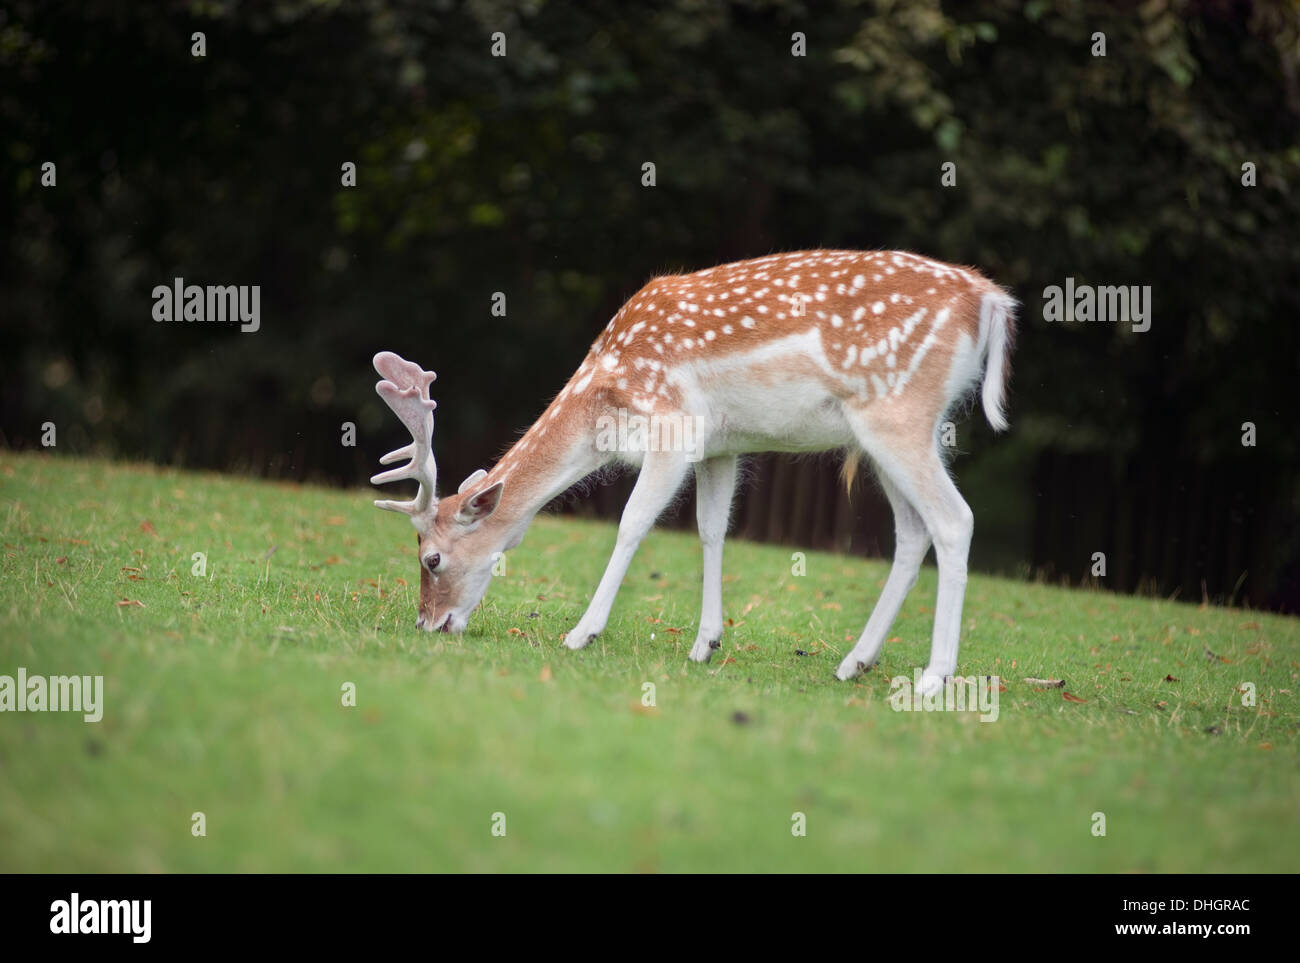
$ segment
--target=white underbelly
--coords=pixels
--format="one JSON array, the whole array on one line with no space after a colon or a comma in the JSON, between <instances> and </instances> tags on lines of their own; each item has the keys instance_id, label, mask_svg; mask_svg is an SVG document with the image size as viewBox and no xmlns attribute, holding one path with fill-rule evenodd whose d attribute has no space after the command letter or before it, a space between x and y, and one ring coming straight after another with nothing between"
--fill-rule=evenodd
<instances>
[{"instance_id":1,"label":"white underbelly","mask_svg":"<svg viewBox=\"0 0 1300 963\"><path fill-rule=\"evenodd\" d=\"M852 432L843 415L841 401L826 391L813 390L805 383L736 386L721 397L716 396L707 416L709 425L704 447L709 454L738 454L768 451L810 452L842 447L853 443Z\"/></svg>"},{"instance_id":2,"label":"white underbelly","mask_svg":"<svg viewBox=\"0 0 1300 963\"><path fill-rule=\"evenodd\" d=\"M732 355L680 368L669 378L680 391L686 410L702 422L701 446L705 456L753 453L766 451L813 452L853 445L854 435L842 412L845 387L831 372L814 331L766 345L761 357ZM754 366L755 361L761 361L761 369Z\"/></svg>"}]
</instances>

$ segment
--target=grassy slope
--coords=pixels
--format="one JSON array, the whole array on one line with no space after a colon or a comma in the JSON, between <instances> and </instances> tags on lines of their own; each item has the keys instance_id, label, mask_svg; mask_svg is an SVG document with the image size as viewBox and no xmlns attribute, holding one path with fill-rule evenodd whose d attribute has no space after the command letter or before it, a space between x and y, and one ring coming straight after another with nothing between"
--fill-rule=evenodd
<instances>
[{"instance_id":1,"label":"grassy slope","mask_svg":"<svg viewBox=\"0 0 1300 963\"><path fill-rule=\"evenodd\" d=\"M687 663L698 607L698 543L687 534L654 533L635 560L606 634L582 654L559 647L595 585L612 542L612 527L540 518L462 637L435 637L413 629L417 569L406 521L374 511L364 495L84 461L0 454L0 674L103 673L106 711L98 725L71 714L0 714L0 871L708 870L1298 871L1297 699L1300 620L974 577L968 593L960 671L1004 677L999 721L983 725L967 714L892 712L887 677L910 672L926 658L936 575L929 566L907 603L878 669L853 684L833 681L835 664L861 628L888 569L883 563L810 553L805 577L792 576L789 549L732 542L727 549L726 611L737 623L709 668ZM1022 683L1024 676L1063 678L1082 704ZM1237 685L1255 683L1259 707L1243 708ZM192 553L207 552L208 579L191 575ZM207 814L207 837L190 835L192 812ZM358 707L340 706L346 681L357 684ZM657 686L657 708L640 705L644 682ZM1107 837L1091 835L1093 812L1106 813ZM807 814L807 836L791 835L793 812ZM492 813L506 813L507 836L491 835Z\"/></svg>"}]
</instances>

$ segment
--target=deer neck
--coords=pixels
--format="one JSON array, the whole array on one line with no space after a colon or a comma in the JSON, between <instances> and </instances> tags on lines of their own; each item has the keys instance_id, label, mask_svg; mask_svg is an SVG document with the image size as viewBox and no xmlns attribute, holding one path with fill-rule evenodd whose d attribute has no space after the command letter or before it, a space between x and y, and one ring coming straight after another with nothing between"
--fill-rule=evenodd
<instances>
[{"instance_id":1,"label":"deer neck","mask_svg":"<svg viewBox=\"0 0 1300 963\"><path fill-rule=\"evenodd\" d=\"M518 545L535 516L552 500L602 466L608 459L595 451L590 430L585 426L593 420L584 417L584 412L571 405L566 411L557 399L516 443L506 453L476 488L504 482L501 502L490 520L500 533L506 550Z\"/></svg>"}]
</instances>

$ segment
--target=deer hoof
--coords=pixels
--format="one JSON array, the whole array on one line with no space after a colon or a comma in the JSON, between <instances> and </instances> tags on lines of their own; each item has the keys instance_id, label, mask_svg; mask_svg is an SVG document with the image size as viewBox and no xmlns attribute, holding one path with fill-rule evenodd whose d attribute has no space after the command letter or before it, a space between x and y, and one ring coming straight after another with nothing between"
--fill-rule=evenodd
<instances>
[{"instance_id":1,"label":"deer hoof","mask_svg":"<svg viewBox=\"0 0 1300 963\"><path fill-rule=\"evenodd\" d=\"M847 681L855 677L862 672L871 667L868 664L858 660L854 655L850 654L841 663L836 672L836 678L842 681Z\"/></svg>"},{"instance_id":2,"label":"deer hoof","mask_svg":"<svg viewBox=\"0 0 1300 963\"><path fill-rule=\"evenodd\" d=\"M572 650L579 650L585 647L598 637L599 632L586 632L575 629L566 636L564 643L566 647Z\"/></svg>"},{"instance_id":3,"label":"deer hoof","mask_svg":"<svg viewBox=\"0 0 1300 963\"><path fill-rule=\"evenodd\" d=\"M691 660L698 662L709 662L714 651L720 648L720 640L716 639L707 641L703 639L698 639L694 645L690 653Z\"/></svg>"}]
</instances>

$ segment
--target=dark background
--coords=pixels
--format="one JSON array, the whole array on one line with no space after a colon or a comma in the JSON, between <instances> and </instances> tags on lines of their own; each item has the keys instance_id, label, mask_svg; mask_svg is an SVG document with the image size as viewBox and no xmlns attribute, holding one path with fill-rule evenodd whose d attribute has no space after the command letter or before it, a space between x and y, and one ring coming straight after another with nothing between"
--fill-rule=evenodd
<instances>
[{"instance_id":1,"label":"dark background","mask_svg":"<svg viewBox=\"0 0 1300 963\"><path fill-rule=\"evenodd\" d=\"M481 3L308 2L138 4L10 2L0 13L0 224L0 445L39 449L42 422L58 425L57 453L88 453L355 487L404 433L373 393L372 353L388 347L439 372L436 449L445 486L495 459L563 384L611 313L650 276L804 247L901 248L978 267L1023 300L1008 435L995 438L978 413L961 424L954 471L977 516L974 567L1075 583L1088 578L1093 551L1108 555L1107 587L1300 610L1300 480L1294 398L1300 349L1296 224L1300 221L1300 14L1290 2L851 2ZM754 458L733 530L749 538L887 554L893 525L871 484L846 497L836 483L838 458ZM151 289L179 275L189 283L261 285L261 331L152 321ZM1152 286L1153 326L1045 322L1043 288L1075 282ZM567 509L616 516L627 482L562 502ZM42 162L57 164L57 187L40 186ZM357 187L340 186L343 162L357 163ZM506 34L507 57L490 56L493 32ZM357 423L356 447L340 444L344 421ZM943 163L956 163L957 186L940 186ZM206 57L191 56L192 32L206 34ZM658 186L641 186L644 162L655 162ZM507 294L507 316L490 313L495 291ZM794 32L806 34L807 56L791 55ZM1242 446L1242 423L1255 423L1257 445ZM1255 164L1257 187L1242 186L1242 164ZM1106 57L1092 56L1094 32L1106 34ZM688 498L674 520L692 524Z\"/></svg>"}]
</instances>

